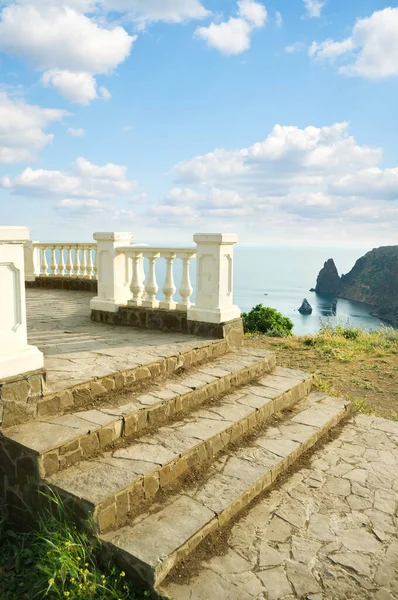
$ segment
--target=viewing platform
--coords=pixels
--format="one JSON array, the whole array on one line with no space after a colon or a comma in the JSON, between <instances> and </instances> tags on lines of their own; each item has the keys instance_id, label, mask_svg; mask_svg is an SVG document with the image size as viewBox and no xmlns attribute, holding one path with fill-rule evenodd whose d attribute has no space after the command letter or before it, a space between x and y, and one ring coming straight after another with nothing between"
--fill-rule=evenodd
<instances>
[{"instance_id":1,"label":"viewing platform","mask_svg":"<svg viewBox=\"0 0 398 600\"><path fill-rule=\"evenodd\" d=\"M46 371L46 393L48 394L80 384L91 382L162 360L166 357L176 356L206 345L213 340L191 335L100 323L91 321L90 301L94 295L90 292L83 292L70 290L35 288L26 290L27 325L29 343L39 348L44 355L44 367Z\"/></svg>"}]
</instances>

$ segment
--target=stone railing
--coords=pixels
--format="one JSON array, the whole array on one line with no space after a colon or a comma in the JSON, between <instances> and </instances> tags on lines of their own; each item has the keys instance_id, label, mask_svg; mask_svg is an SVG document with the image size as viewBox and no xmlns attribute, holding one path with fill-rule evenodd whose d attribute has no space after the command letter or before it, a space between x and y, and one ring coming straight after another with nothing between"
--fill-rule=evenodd
<instances>
[{"instance_id":1,"label":"stone railing","mask_svg":"<svg viewBox=\"0 0 398 600\"><path fill-rule=\"evenodd\" d=\"M197 246L183 248L136 245L131 245L132 233L109 232L93 234L97 244L98 268L98 294L91 302L91 310L112 313L117 313L120 307L136 307L186 312L188 320L211 323L223 323L237 318L241 315L239 308L233 304L233 247L237 240L237 236L233 234L195 234L193 239ZM163 298L159 300L157 296L159 289L156 274L156 262L159 258L165 260L165 276L161 288ZM190 266L192 258L196 258L195 304L190 303L193 290L190 275ZM179 300L174 297L177 290L175 283L174 266L176 261L181 261L182 270L180 283L178 287ZM147 273L144 272L147 262Z\"/></svg>"},{"instance_id":2,"label":"stone railing","mask_svg":"<svg viewBox=\"0 0 398 600\"><path fill-rule=\"evenodd\" d=\"M97 279L96 250L96 243L42 243L29 241L24 245L25 267L25 281L33 281L39 277L77 278L92 279Z\"/></svg>"}]
</instances>

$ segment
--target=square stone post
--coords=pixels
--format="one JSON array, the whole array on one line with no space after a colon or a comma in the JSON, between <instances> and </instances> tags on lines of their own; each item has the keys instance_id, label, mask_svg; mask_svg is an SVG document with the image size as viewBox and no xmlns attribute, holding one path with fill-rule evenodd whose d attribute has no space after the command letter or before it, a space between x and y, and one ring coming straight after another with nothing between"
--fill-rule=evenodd
<instances>
[{"instance_id":1,"label":"square stone post","mask_svg":"<svg viewBox=\"0 0 398 600\"><path fill-rule=\"evenodd\" d=\"M197 245L196 284L196 303L188 309L188 320L218 324L240 318L240 309L233 304L233 246L237 243L238 237L234 234L219 234L195 234L193 238Z\"/></svg>"},{"instance_id":2,"label":"square stone post","mask_svg":"<svg viewBox=\"0 0 398 600\"><path fill-rule=\"evenodd\" d=\"M40 276L40 271L39 250L34 247L34 243L38 243L29 240L24 243L24 257L25 277L25 281L30 282L35 281L36 277Z\"/></svg>"},{"instance_id":3,"label":"square stone post","mask_svg":"<svg viewBox=\"0 0 398 600\"><path fill-rule=\"evenodd\" d=\"M97 243L97 265L98 295L91 300L90 307L93 310L100 310L115 313L118 311L119 306L125 305L131 297L130 284L130 271L128 259L123 253L118 253L117 248L130 245L133 235L131 232L102 232L98 233L94 233L94 239Z\"/></svg>"},{"instance_id":4,"label":"square stone post","mask_svg":"<svg viewBox=\"0 0 398 600\"><path fill-rule=\"evenodd\" d=\"M34 346L28 345L27 338L24 261L24 244L29 238L29 230L24 227L0 227L0 380L6 379L32 371L43 369L43 354Z\"/></svg>"}]
</instances>

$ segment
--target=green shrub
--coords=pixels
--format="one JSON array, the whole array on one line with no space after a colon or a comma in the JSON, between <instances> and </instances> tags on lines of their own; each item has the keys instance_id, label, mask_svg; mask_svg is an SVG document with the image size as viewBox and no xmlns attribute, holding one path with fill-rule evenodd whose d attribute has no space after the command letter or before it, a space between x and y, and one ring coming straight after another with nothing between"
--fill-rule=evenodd
<instances>
[{"instance_id":1,"label":"green shrub","mask_svg":"<svg viewBox=\"0 0 398 600\"><path fill-rule=\"evenodd\" d=\"M250 312L242 314L243 324L245 333L249 333L262 334L274 337L283 337L291 335L293 327L293 323L289 318L285 317L274 308L264 307L261 303L253 308Z\"/></svg>"}]
</instances>

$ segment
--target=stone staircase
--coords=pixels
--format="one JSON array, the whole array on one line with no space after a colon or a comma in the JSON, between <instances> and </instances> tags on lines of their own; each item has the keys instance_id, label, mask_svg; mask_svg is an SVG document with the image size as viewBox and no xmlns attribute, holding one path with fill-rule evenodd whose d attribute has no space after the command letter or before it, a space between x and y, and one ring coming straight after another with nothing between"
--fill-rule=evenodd
<instances>
[{"instance_id":1,"label":"stone staircase","mask_svg":"<svg viewBox=\"0 0 398 600\"><path fill-rule=\"evenodd\" d=\"M245 348L215 357L214 344L210 343L207 353L202 344L200 354L178 370L178 363L154 373L143 382L135 380L130 389L112 390L78 409L75 403L63 414L38 418L25 424L4 429L0 438L0 457L10 486L3 492L9 504L18 506L31 497L32 485L48 485L73 505L79 518L93 518L99 535L107 549L130 575L156 588L178 562L189 555L204 538L238 514L257 496L266 489L324 434L349 413L349 402L311 391L312 376L294 370L277 367L274 354L261 350Z\"/></svg>"}]
</instances>

